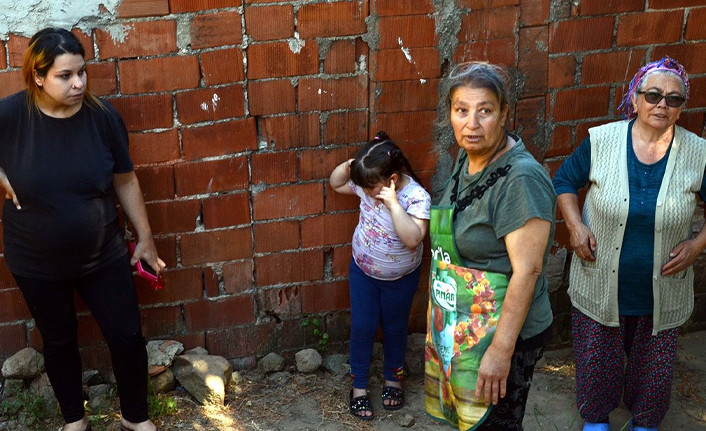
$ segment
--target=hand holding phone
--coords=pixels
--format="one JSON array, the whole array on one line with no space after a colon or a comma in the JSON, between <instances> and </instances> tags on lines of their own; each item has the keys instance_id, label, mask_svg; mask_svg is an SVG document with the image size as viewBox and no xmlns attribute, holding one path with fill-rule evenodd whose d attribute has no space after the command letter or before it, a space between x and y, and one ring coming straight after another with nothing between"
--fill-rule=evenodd
<instances>
[{"instance_id":1,"label":"hand holding phone","mask_svg":"<svg viewBox=\"0 0 706 431\"><path fill-rule=\"evenodd\" d=\"M147 261L143 259L139 259L136 265L137 272L140 277L150 281L151 285L156 289L161 289L164 285L164 280L159 277L157 273ZM129 247L130 253L133 254L136 246L135 242L130 242Z\"/></svg>"}]
</instances>

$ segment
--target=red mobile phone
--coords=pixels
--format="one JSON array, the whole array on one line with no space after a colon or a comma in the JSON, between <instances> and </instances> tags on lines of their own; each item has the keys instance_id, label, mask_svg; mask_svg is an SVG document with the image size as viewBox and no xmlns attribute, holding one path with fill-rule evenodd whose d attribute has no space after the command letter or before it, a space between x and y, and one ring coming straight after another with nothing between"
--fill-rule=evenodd
<instances>
[{"instance_id":1,"label":"red mobile phone","mask_svg":"<svg viewBox=\"0 0 706 431\"><path fill-rule=\"evenodd\" d=\"M159 280L158 276L154 269L143 259L140 259L136 264L136 268L139 276L148 280L154 283Z\"/></svg>"}]
</instances>

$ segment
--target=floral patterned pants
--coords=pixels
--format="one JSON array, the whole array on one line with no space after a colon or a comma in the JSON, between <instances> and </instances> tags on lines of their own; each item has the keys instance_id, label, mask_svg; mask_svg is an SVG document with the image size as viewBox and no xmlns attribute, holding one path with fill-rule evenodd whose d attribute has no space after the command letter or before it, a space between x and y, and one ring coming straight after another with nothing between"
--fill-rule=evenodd
<instances>
[{"instance_id":1,"label":"floral patterned pants","mask_svg":"<svg viewBox=\"0 0 706 431\"><path fill-rule=\"evenodd\" d=\"M581 417L587 422L607 423L610 412L620 405L621 398L632 414L634 426L657 427L662 422L669 406L676 352L678 329L660 331L656 336L652 336L653 316L620 316L620 327L603 326L573 307L572 312L572 332L574 343L576 369L577 405Z\"/></svg>"}]
</instances>

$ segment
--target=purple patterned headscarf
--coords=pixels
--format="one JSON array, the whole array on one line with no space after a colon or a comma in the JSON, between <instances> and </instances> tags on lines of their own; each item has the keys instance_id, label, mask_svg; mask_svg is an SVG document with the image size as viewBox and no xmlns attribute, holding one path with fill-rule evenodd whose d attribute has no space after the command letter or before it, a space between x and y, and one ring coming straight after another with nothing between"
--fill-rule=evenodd
<instances>
[{"instance_id":1,"label":"purple patterned headscarf","mask_svg":"<svg viewBox=\"0 0 706 431\"><path fill-rule=\"evenodd\" d=\"M630 83L628 90L624 96L621 104L618 108L619 112L622 108L624 119L631 119L636 115L633 108L632 100L633 96L637 90L637 87L646 75L659 71L665 71L670 72L679 77L682 81L686 89L685 99L688 99L690 86L688 77L682 65L667 55L658 61L652 62L639 69Z\"/></svg>"}]
</instances>

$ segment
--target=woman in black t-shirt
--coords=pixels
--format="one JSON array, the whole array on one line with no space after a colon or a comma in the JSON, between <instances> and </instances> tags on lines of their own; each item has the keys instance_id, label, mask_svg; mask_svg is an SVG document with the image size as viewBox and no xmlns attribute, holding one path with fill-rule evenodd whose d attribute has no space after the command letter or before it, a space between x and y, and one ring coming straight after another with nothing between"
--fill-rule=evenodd
<instances>
[{"instance_id":1,"label":"woman in black t-shirt","mask_svg":"<svg viewBox=\"0 0 706 431\"><path fill-rule=\"evenodd\" d=\"M143 258L158 274L166 265L157 255L141 191L129 156L127 130L117 111L107 102L92 95L87 87L85 51L78 39L68 30L47 28L32 36L24 58L23 71L26 90L0 100L0 185L4 188L6 200L3 209L4 252L7 264L17 283L42 336L46 369L66 423L62 431L82 431L91 429L83 409L81 363L77 342L77 320L73 298L76 290L94 316L109 346L122 411L121 430L154 431L156 426L147 417L147 359L131 265ZM138 241L131 260L120 228L115 196L138 235Z\"/></svg>"}]
</instances>

